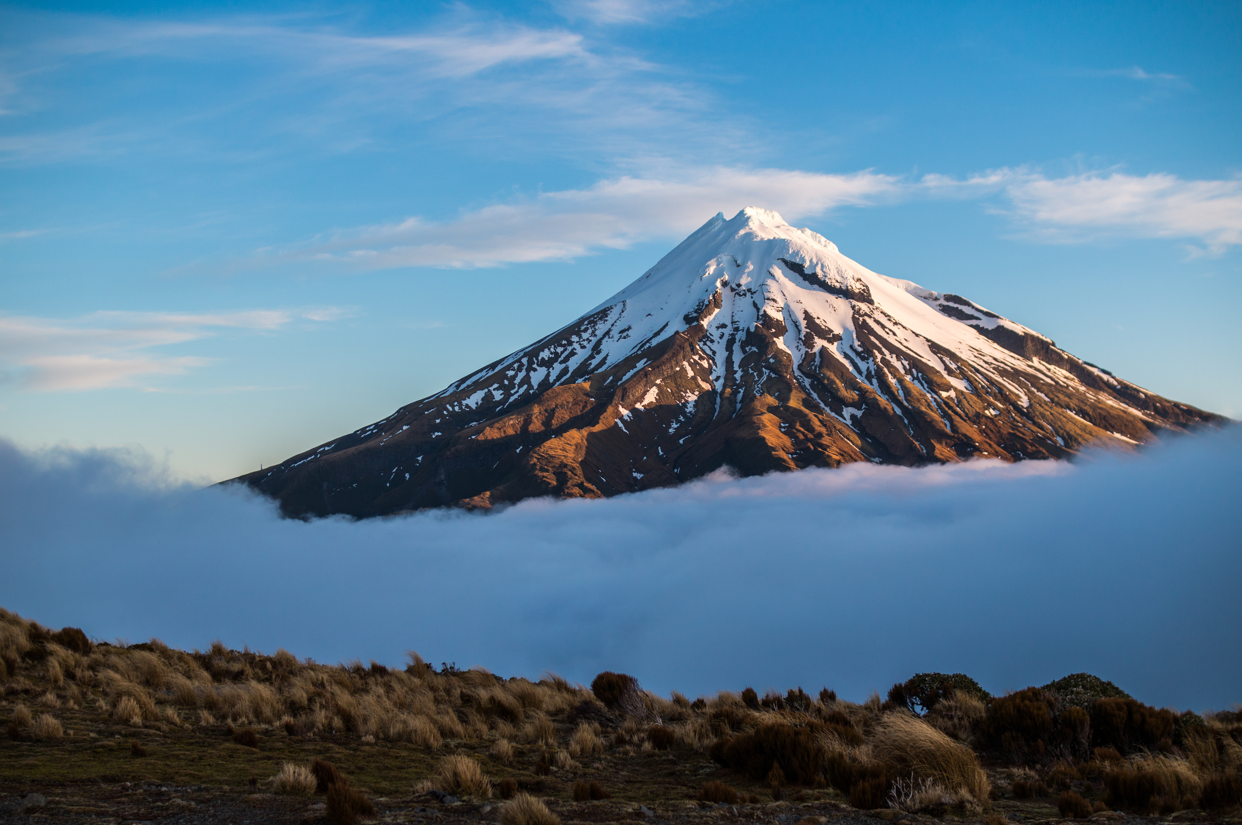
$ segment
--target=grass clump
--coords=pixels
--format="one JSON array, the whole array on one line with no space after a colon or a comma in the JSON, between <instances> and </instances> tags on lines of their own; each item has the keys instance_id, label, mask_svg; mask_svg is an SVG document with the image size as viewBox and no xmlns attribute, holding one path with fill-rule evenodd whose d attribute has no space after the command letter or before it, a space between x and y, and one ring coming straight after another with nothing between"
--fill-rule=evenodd
<instances>
[{"instance_id":1,"label":"grass clump","mask_svg":"<svg viewBox=\"0 0 1242 825\"><path fill-rule=\"evenodd\" d=\"M596 757L603 755L604 745L599 735L598 726L587 723L581 723L576 729L569 742L568 751L573 758Z\"/></svg>"},{"instance_id":2,"label":"grass clump","mask_svg":"<svg viewBox=\"0 0 1242 825\"><path fill-rule=\"evenodd\" d=\"M271 780L271 788L273 792L282 794L306 796L314 795L318 789L318 780L314 772L307 766L286 761L279 772Z\"/></svg>"},{"instance_id":3,"label":"grass clump","mask_svg":"<svg viewBox=\"0 0 1242 825\"><path fill-rule=\"evenodd\" d=\"M701 786L698 796L698 800L712 803L732 805L738 804L740 800L738 792L728 784L717 780L710 780Z\"/></svg>"},{"instance_id":4,"label":"grass clump","mask_svg":"<svg viewBox=\"0 0 1242 825\"><path fill-rule=\"evenodd\" d=\"M523 793L519 793L503 806L500 815L500 825L560 825L560 820L547 807L542 801L530 795Z\"/></svg>"},{"instance_id":5,"label":"grass clump","mask_svg":"<svg viewBox=\"0 0 1242 825\"><path fill-rule=\"evenodd\" d=\"M355 825L361 817L367 817L374 816L376 812L374 805L364 794L347 783L335 783L328 789L325 801L328 820L337 825Z\"/></svg>"},{"instance_id":6,"label":"grass clump","mask_svg":"<svg viewBox=\"0 0 1242 825\"><path fill-rule=\"evenodd\" d=\"M1071 791L1066 791L1059 796L1057 808L1062 818L1071 819L1085 819L1089 817L1095 812L1091 804L1078 793Z\"/></svg>"},{"instance_id":7,"label":"grass clump","mask_svg":"<svg viewBox=\"0 0 1242 825\"><path fill-rule=\"evenodd\" d=\"M30 726L30 731L36 740L59 740L65 735L61 723L49 714L45 713L34 719Z\"/></svg>"},{"instance_id":8,"label":"grass clump","mask_svg":"<svg viewBox=\"0 0 1242 825\"><path fill-rule=\"evenodd\" d=\"M465 755L455 754L442 759L437 768L433 781L437 789L462 797L490 798L492 794L491 782L476 761Z\"/></svg>"},{"instance_id":9,"label":"grass clump","mask_svg":"<svg viewBox=\"0 0 1242 825\"><path fill-rule=\"evenodd\" d=\"M871 745L873 756L893 776L909 776L918 781L934 782L947 791L981 803L989 798L990 784L975 755L968 747L952 740L946 735L917 717L903 713L891 713L885 715L876 726Z\"/></svg>"},{"instance_id":10,"label":"grass clump","mask_svg":"<svg viewBox=\"0 0 1242 825\"><path fill-rule=\"evenodd\" d=\"M516 781L510 777L506 777L499 782L498 789L498 794L502 800L510 800L518 793L519 787Z\"/></svg>"}]
</instances>

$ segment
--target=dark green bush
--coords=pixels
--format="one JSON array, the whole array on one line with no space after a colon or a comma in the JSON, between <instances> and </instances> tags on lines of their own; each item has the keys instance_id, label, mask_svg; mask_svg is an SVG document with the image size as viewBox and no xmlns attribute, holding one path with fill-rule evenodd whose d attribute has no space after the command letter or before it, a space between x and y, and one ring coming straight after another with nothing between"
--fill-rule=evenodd
<instances>
[{"instance_id":1,"label":"dark green bush","mask_svg":"<svg viewBox=\"0 0 1242 825\"><path fill-rule=\"evenodd\" d=\"M1076 673L1051 682L1041 688L1045 692L1058 696L1065 705L1088 709L1096 700L1104 698L1116 698L1129 699L1131 696L1111 682L1088 673Z\"/></svg>"},{"instance_id":2,"label":"dark green bush","mask_svg":"<svg viewBox=\"0 0 1242 825\"><path fill-rule=\"evenodd\" d=\"M969 694L986 703L991 699L991 695L969 676L963 674L919 673L905 682L894 685L889 691L888 698L894 705L905 708L917 714L924 714L930 711L935 705L957 692Z\"/></svg>"}]
</instances>

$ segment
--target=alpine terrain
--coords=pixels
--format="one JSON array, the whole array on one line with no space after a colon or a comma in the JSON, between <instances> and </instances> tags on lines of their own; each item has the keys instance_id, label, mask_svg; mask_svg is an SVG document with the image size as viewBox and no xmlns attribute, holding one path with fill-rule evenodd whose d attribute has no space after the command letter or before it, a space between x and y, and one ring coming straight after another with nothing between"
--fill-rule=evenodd
<instances>
[{"instance_id":1,"label":"alpine terrain","mask_svg":"<svg viewBox=\"0 0 1242 825\"><path fill-rule=\"evenodd\" d=\"M870 272L814 231L791 227L775 212L749 207L732 218L717 214L636 281L568 326L379 421L239 480L278 500L286 515L378 516L447 505L481 509L534 496L599 497L676 484L728 466L745 475L863 461L912 465L987 456L1010 460L1066 457L1093 441L1136 445L1157 433L1223 419L1152 394L1058 348L1052 340L962 298Z\"/></svg>"}]
</instances>

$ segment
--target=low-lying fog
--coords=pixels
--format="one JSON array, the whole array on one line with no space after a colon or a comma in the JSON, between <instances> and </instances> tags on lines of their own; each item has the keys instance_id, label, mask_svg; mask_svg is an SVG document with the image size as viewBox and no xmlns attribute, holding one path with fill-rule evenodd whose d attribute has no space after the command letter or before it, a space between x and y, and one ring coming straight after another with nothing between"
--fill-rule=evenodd
<instances>
[{"instance_id":1,"label":"low-lying fog","mask_svg":"<svg viewBox=\"0 0 1242 825\"><path fill-rule=\"evenodd\" d=\"M356 657L399 665L410 648L436 664L481 665L498 674L536 676L547 670L584 683L604 669L628 672L656 692L712 693L720 689L830 687L855 701L922 671L966 672L994 693L1039 684L1083 669L1103 676L1148 703L1201 710L1242 702L1242 427L1174 439L1134 455L1096 453L1070 464L977 462L916 470L862 465L738 480L721 475L684 487L599 501L531 501L494 515L436 514L366 522L281 520L270 503L239 492L172 484L148 458L125 453L57 450L31 455L0 441L0 606L50 626L74 625L101 639L137 642L156 636L176 647L205 649L214 639L271 653L279 647L329 663Z\"/></svg>"}]
</instances>

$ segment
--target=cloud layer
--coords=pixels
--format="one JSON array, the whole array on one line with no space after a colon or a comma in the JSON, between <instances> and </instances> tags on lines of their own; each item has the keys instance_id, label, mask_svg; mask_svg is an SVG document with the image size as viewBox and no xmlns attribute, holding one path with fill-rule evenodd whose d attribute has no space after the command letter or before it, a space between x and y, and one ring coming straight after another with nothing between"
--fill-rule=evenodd
<instances>
[{"instance_id":1,"label":"cloud layer","mask_svg":"<svg viewBox=\"0 0 1242 825\"><path fill-rule=\"evenodd\" d=\"M631 672L660 692L828 685L855 699L920 671L968 672L995 693L1086 670L1111 679L1147 702L1204 709L1242 700L1242 601L1238 600L1242 435L1236 430L1179 439L1135 455L1095 455L1074 464L981 462L916 470L865 466L738 480L724 478L600 502L528 502L491 517L437 514L382 521L281 522L267 503L220 489L196 491L173 484L159 468L124 454L63 451L31 455L0 445L0 605L50 625L79 625L98 637L140 640L156 635L178 646L205 647L214 638L271 652L279 646L329 662L356 656L396 664L410 648L431 660L483 665L498 673L539 675L545 668L583 682L604 668Z\"/></svg>"}]
</instances>

